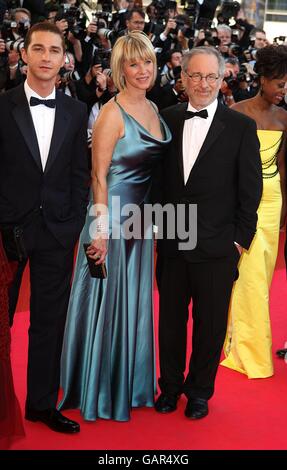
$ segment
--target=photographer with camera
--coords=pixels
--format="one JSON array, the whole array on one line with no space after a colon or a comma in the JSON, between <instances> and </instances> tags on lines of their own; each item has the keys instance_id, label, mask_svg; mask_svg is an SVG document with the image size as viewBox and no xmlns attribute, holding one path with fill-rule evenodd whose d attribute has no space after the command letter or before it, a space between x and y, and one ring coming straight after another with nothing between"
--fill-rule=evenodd
<instances>
[{"instance_id":1,"label":"photographer with camera","mask_svg":"<svg viewBox=\"0 0 287 470\"><path fill-rule=\"evenodd\" d=\"M162 66L164 62L163 61L167 53L171 50L180 49L183 53L187 51L193 47L194 29L194 24L190 18L187 14L181 14L174 17L168 18L164 31L158 36L152 40L153 45L157 54L157 58L159 66Z\"/></svg>"},{"instance_id":2,"label":"photographer with camera","mask_svg":"<svg viewBox=\"0 0 287 470\"><path fill-rule=\"evenodd\" d=\"M221 51L225 57L232 56L237 56L241 62L245 61L242 56L244 50L248 48L250 40L249 37L250 33L254 26L247 21L243 12L240 8L240 4L235 1L224 1L220 10L217 16L218 24L217 28L218 32L218 36L221 40Z\"/></svg>"},{"instance_id":3,"label":"photographer with camera","mask_svg":"<svg viewBox=\"0 0 287 470\"><path fill-rule=\"evenodd\" d=\"M235 98L234 100L233 92L235 88L236 80L237 75L240 69L239 61L235 58L227 58L225 61L225 67L224 78L221 85L219 95L219 101L223 104L229 107L235 103Z\"/></svg>"},{"instance_id":4,"label":"photographer with camera","mask_svg":"<svg viewBox=\"0 0 287 470\"><path fill-rule=\"evenodd\" d=\"M99 55L105 59L110 56L111 52L112 46L117 38L117 32L112 27L112 15L109 9L109 5L103 6L103 8L107 8L107 10L92 13L92 19L89 24L86 31L86 36L82 40L83 58L82 56L81 70L82 74L86 74L95 55Z\"/></svg>"},{"instance_id":5,"label":"photographer with camera","mask_svg":"<svg viewBox=\"0 0 287 470\"><path fill-rule=\"evenodd\" d=\"M1 88L7 90L16 86L23 82L26 78L26 68L21 58L21 51L24 45L24 40L30 27L30 12L23 8L18 8L13 10L9 18L5 19L2 25L1 31L0 50ZM5 50L3 50L3 45L5 46Z\"/></svg>"},{"instance_id":6,"label":"photographer with camera","mask_svg":"<svg viewBox=\"0 0 287 470\"><path fill-rule=\"evenodd\" d=\"M73 53L75 57L77 62L77 67L81 63L83 54L82 49L81 40L84 34L84 28L85 30L84 22L84 18L81 18L81 13L79 9L74 5L75 1L69 1L71 2L64 3L59 11L58 15L55 17L54 21L56 25L60 30L64 36L66 43L66 47L68 51Z\"/></svg>"},{"instance_id":7,"label":"photographer with camera","mask_svg":"<svg viewBox=\"0 0 287 470\"><path fill-rule=\"evenodd\" d=\"M168 85L163 87L160 95L160 99L158 101L158 106L160 111L171 106L188 101L188 97L186 93L185 88L181 76L181 66L179 66L178 72L175 76L173 85Z\"/></svg>"},{"instance_id":8,"label":"photographer with camera","mask_svg":"<svg viewBox=\"0 0 287 470\"><path fill-rule=\"evenodd\" d=\"M115 0L114 3L114 7L116 11L116 12L113 13L112 20L113 27L114 31L118 33L118 32L123 30L124 28L125 30L126 22L126 15L129 8L130 4L129 0Z\"/></svg>"},{"instance_id":9,"label":"photographer with camera","mask_svg":"<svg viewBox=\"0 0 287 470\"><path fill-rule=\"evenodd\" d=\"M181 76L181 70L182 52L179 48L168 52L166 56L166 62L162 69L159 70L155 84L151 91L147 93L148 98L154 101L160 110L179 102L186 101L185 89L182 83Z\"/></svg>"},{"instance_id":10,"label":"photographer with camera","mask_svg":"<svg viewBox=\"0 0 287 470\"><path fill-rule=\"evenodd\" d=\"M229 106L233 105L236 102L242 101L250 98L256 95L258 91L257 77L252 69L249 64L241 64L237 58L230 57L225 60L226 69L220 92L221 98L221 102Z\"/></svg>"},{"instance_id":11,"label":"photographer with camera","mask_svg":"<svg viewBox=\"0 0 287 470\"><path fill-rule=\"evenodd\" d=\"M75 69L75 58L71 52L65 52L65 61L63 67L60 68L59 73L57 77L55 86L58 90L63 91L67 95L77 99L76 86L76 81L80 79L80 75Z\"/></svg>"},{"instance_id":12,"label":"photographer with camera","mask_svg":"<svg viewBox=\"0 0 287 470\"><path fill-rule=\"evenodd\" d=\"M232 42L231 35L232 37L232 32L231 28L227 25L225 24L221 24L217 26L217 30L219 42L219 50L224 57L228 57L229 55L229 47Z\"/></svg>"},{"instance_id":13,"label":"photographer with camera","mask_svg":"<svg viewBox=\"0 0 287 470\"><path fill-rule=\"evenodd\" d=\"M167 60L160 73L161 77L160 82L161 87L163 87L167 85L173 85L175 82L175 78L181 71L182 52L179 48L178 50L172 50L168 52L167 56Z\"/></svg>"},{"instance_id":14,"label":"photographer with camera","mask_svg":"<svg viewBox=\"0 0 287 470\"><path fill-rule=\"evenodd\" d=\"M29 10L24 8L18 8L12 11L11 20L16 25L12 27L12 32L13 38L12 37L10 38L15 40L22 38L23 42L25 38L27 33L31 26L31 14Z\"/></svg>"},{"instance_id":15,"label":"photographer with camera","mask_svg":"<svg viewBox=\"0 0 287 470\"><path fill-rule=\"evenodd\" d=\"M108 64L105 64L104 62L96 53L92 61L91 65L88 71L83 78L75 83L76 87L76 91L78 99L86 103L88 107L88 112L90 112L94 104L99 101L103 104L108 101L111 97L107 88L107 78L109 69L104 66Z\"/></svg>"}]
</instances>

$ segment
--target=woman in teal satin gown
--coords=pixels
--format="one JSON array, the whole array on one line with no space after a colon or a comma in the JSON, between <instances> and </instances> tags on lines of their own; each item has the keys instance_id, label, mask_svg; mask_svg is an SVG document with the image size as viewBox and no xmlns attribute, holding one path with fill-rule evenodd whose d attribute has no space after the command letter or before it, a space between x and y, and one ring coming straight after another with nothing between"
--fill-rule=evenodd
<instances>
[{"instance_id":1,"label":"woman in teal satin gown","mask_svg":"<svg viewBox=\"0 0 287 470\"><path fill-rule=\"evenodd\" d=\"M60 408L79 408L85 420L101 418L129 421L131 408L145 406L152 407L154 403L155 383L155 361L153 326L153 246L151 221L143 227L143 209L149 198L153 165L160 159L171 137L169 130L156 111L153 104L146 99L145 92L152 86L156 73L156 61L153 48L147 36L139 32L132 32L118 40L113 49L111 64L114 82L120 91L117 97L103 107L94 127L92 152L93 167L92 172L95 220L89 215L81 235L67 319L62 357L62 375L61 382L64 393ZM90 277L82 245L92 240L88 252L90 257L98 264L106 260L107 279L96 279ZM138 236L128 237L126 224L131 207L125 204L134 204L138 211L133 214L133 228ZM108 207L109 223L107 217L104 207ZM95 235L91 233L95 226Z\"/></svg>"}]
</instances>

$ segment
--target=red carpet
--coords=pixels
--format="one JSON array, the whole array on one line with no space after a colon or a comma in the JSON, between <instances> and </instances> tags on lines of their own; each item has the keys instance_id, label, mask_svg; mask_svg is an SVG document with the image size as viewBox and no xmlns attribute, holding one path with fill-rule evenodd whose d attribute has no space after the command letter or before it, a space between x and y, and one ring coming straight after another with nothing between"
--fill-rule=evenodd
<instances>
[{"instance_id":1,"label":"red carpet","mask_svg":"<svg viewBox=\"0 0 287 470\"><path fill-rule=\"evenodd\" d=\"M244 376L220 366L217 378L215 395L210 402L210 413L208 417L196 422L188 421L183 414L186 401L182 396L177 411L170 415L159 415L152 409L133 410L131 422L123 423L99 420L95 423L87 423L82 420L78 411L71 411L66 415L81 422L81 433L73 436L57 434L51 431L42 424L25 422L26 438L16 442L11 449L49 449L103 449L107 450L144 449L189 449L208 450L219 449L287 449L286 425L287 421L287 408L286 404L287 388L287 364L281 359L274 357L275 375L271 378L265 379L249 380ZM25 280L12 333L13 337L13 366L16 391L23 409L25 396L28 314L21 312L28 309L28 280L26 272ZM279 255L271 293L271 309L274 351L282 347L287 339L287 312L286 277L283 256L283 234L282 234ZM156 292L155 308L157 322L158 297Z\"/></svg>"}]
</instances>

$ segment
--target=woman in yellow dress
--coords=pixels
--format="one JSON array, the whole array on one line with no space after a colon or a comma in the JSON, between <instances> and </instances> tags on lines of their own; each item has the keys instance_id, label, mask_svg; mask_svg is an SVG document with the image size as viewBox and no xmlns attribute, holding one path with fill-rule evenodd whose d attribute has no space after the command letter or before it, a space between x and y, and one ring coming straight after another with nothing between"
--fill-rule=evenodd
<instances>
[{"instance_id":1,"label":"woman in yellow dress","mask_svg":"<svg viewBox=\"0 0 287 470\"><path fill-rule=\"evenodd\" d=\"M269 312L269 291L274 271L278 248L279 230L284 224L286 217L285 139L285 131L287 127L287 113L284 109L277 106L283 99L287 91L287 47L271 45L257 51L255 69L260 81L260 91L255 97L235 104L234 109L256 120L260 145L260 151L262 162L263 192L261 201L258 211L258 218L257 231L249 251L242 253L239 265L239 278L235 284L230 305L229 322L224 348L225 358L221 364L237 371L245 374L250 378L265 378L273 375L272 346L272 339Z\"/></svg>"}]
</instances>

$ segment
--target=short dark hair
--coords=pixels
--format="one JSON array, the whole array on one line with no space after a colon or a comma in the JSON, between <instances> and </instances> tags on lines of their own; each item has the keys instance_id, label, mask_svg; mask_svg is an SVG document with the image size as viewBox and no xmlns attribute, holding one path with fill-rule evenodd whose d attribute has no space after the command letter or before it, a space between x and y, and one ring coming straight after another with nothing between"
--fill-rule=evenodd
<instances>
[{"instance_id":1,"label":"short dark hair","mask_svg":"<svg viewBox=\"0 0 287 470\"><path fill-rule=\"evenodd\" d=\"M263 29L255 27L255 28L252 29L250 33L250 36L254 36L257 32L258 34L258 32L263 34L266 35L266 33Z\"/></svg>"},{"instance_id":2,"label":"short dark hair","mask_svg":"<svg viewBox=\"0 0 287 470\"><path fill-rule=\"evenodd\" d=\"M287 46L283 45L270 45L256 51L256 62L254 68L255 72L259 75L271 79L279 79L284 77L287 73Z\"/></svg>"},{"instance_id":3,"label":"short dark hair","mask_svg":"<svg viewBox=\"0 0 287 470\"><path fill-rule=\"evenodd\" d=\"M35 24L29 29L24 42L24 48L27 52L27 50L31 42L31 38L33 33L36 32L49 32L57 35L61 37L63 51L64 53L66 48L65 43L65 39L62 33L58 27L53 23L47 22L49 21L45 21L43 22L37 23Z\"/></svg>"},{"instance_id":4,"label":"short dark hair","mask_svg":"<svg viewBox=\"0 0 287 470\"><path fill-rule=\"evenodd\" d=\"M145 18L145 14L143 10L139 8L134 8L130 10L129 10L126 15L126 18L124 18L128 21L130 21L134 13L136 13L140 15L143 19Z\"/></svg>"}]
</instances>

